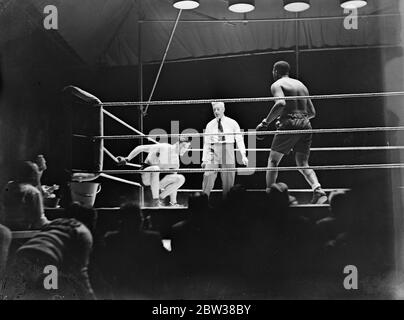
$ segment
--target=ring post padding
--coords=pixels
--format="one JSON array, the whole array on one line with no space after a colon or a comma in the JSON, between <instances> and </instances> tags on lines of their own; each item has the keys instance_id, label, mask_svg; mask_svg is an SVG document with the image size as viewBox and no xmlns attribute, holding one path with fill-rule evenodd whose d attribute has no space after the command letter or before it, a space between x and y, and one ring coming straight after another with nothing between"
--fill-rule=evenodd
<instances>
[{"instance_id":1,"label":"ring post padding","mask_svg":"<svg viewBox=\"0 0 404 320\"><path fill-rule=\"evenodd\" d=\"M88 136L95 136L104 134L102 103L100 99L89 93L75 86L68 86L63 89L63 103L68 109L71 135L78 134ZM103 171L103 149L104 141L95 139L72 139L70 150L70 168L78 167L89 172L99 171Z\"/></svg>"}]
</instances>

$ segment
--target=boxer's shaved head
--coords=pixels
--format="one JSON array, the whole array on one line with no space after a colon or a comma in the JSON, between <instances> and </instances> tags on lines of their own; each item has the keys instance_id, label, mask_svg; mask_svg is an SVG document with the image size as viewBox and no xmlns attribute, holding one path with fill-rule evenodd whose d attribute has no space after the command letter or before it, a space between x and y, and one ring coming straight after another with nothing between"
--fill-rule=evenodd
<instances>
[{"instance_id":1,"label":"boxer's shaved head","mask_svg":"<svg viewBox=\"0 0 404 320\"><path fill-rule=\"evenodd\" d=\"M288 62L284 61L279 61L275 63L273 67L273 76L276 80L284 76L289 75L290 70L290 66Z\"/></svg>"},{"instance_id":2,"label":"boxer's shaved head","mask_svg":"<svg viewBox=\"0 0 404 320\"><path fill-rule=\"evenodd\" d=\"M192 141L191 137L187 136L183 136L179 138L178 143L178 147L179 155L181 156L185 154L189 149L191 145L191 141Z\"/></svg>"}]
</instances>

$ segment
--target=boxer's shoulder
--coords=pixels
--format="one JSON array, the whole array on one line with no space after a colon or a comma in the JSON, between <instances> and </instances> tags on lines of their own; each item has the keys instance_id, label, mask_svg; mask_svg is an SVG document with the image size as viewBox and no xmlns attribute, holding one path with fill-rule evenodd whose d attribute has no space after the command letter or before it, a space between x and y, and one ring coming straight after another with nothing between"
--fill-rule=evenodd
<instances>
[{"instance_id":1,"label":"boxer's shoulder","mask_svg":"<svg viewBox=\"0 0 404 320\"><path fill-rule=\"evenodd\" d=\"M172 146L171 144L167 143L161 143L154 145L156 146L155 149L156 151L161 150L169 150Z\"/></svg>"}]
</instances>

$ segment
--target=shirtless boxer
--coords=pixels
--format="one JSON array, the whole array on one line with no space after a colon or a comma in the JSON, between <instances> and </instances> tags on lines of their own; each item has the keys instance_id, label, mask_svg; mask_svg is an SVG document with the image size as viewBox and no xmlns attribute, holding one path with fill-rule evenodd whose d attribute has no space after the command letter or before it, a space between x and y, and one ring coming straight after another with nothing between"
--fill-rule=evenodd
<instances>
[{"instance_id":1,"label":"shirtless boxer","mask_svg":"<svg viewBox=\"0 0 404 320\"><path fill-rule=\"evenodd\" d=\"M278 118L276 125L278 130L297 130L312 129L310 119L315 118L316 112L311 99L287 100L277 100L267 116L257 127L257 131L264 131L268 130L269 124ZM268 168L277 168L283 156L293 150L295 154L296 166L309 167L309 162L310 149L312 141L312 133L300 134L275 135L272 143L271 150L268 161ZM306 86L298 80L289 77L290 65L284 61L278 61L273 68L273 75L275 82L271 87L273 97L298 96L308 96L309 92ZM324 204L327 200L326 194L322 189L314 170L310 169L299 170L303 175L313 190L312 204ZM271 185L277 181L278 170L266 172L266 183L267 191L269 192Z\"/></svg>"},{"instance_id":2,"label":"shirtless boxer","mask_svg":"<svg viewBox=\"0 0 404 320\"><path fill-rule=\"evenodd\" d=\"M180 206L177 202L177 190L185 183L185 176L176 173L166 174L160 181L160 172L152 172L156 170L178 169L180 164L179 157L183 155L189 149L191 141L189 137L181 137L179 141L173 144L161 143L139 146L132 150L127 157L117 157L118 165L124 165L142 152L147 152L148 155L144 162L142 169L145 172L141 174L143 185L150 186L153 200L152 206L158 207L163 205L163 201L168 195L170 199L169 207L176 207Z\"/></svg>"}]
</instances>

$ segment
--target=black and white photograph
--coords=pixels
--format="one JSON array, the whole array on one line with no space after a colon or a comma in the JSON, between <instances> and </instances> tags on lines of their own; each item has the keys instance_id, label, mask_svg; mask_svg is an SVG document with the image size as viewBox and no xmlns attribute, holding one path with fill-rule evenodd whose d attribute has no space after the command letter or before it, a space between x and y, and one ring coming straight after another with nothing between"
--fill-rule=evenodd
<instances>
[{"instance_id":1,"label":"black and white photograph","mask_svg":"<svg viewBox=\"0 0 404 320\"><path fill-rule=\"evenodd\" d=\"M398 0L0 0L0 300L127 300L147 303L146 314L154 318L173 316L177 318L227 315L248 318L258 309L254 301L293 300L404 300L404 1Z\"/></svg>"}]
</instances>

